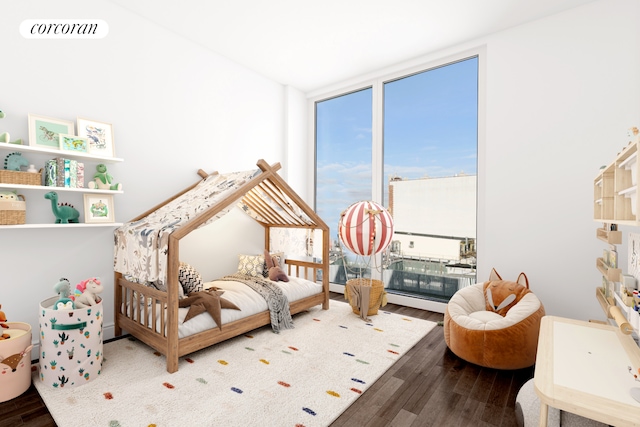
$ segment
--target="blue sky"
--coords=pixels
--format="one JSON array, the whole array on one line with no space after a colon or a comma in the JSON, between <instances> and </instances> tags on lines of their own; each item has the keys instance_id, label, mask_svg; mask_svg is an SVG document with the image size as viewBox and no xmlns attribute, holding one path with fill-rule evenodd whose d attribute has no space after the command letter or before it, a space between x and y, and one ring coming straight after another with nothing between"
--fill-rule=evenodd
<instances>
[{"instance_id":1,"label":"blue sky","mask_svg":"<svg viewBox=\"0 0 640 427\"><path fill-rule=\"evenodd\" d=\"M477 57L385 83L384 88L384 186L391 174L407 179L450 176L462 172L469 174L477 174ZM360 200L371 200L372 116L372 89L366 89L317 103L317 211L332 229L331 237L335 238L340 213L351 204Z\"/></svg>"}]
</instances>

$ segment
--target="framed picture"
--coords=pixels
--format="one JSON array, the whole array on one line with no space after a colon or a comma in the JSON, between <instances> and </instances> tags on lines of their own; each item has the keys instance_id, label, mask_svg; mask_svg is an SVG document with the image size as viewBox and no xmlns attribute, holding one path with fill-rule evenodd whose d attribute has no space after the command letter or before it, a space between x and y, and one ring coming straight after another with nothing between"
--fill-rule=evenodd
<instances>
[{"instance_id":1,"label":"framed picture","mask_svg":"<svg viewBox=\"0 0 640 427\"><path fill-rule=\"evenodd\" d=\"M86 137L88 142L87 151L89 154L109 157L114 157L115 153L113 133L113 126L110 124L93 120L78 117L77 120L78 135L82 137Z\"/></svg>"},{"instance_id":2,"label":"framed picture","mask_svg":"<svg viewBox=\"0 0 640 427\"><path fill-rule=\"evenodd\" d=\"M68 134L59 134L59 146L60 150L66 151L83 152L87 152L88 140L86 137L77 136Z\"/></svg>"},{"instance_id":3,"label":"framed picture","mask_svg":"<svg viewBox=\"0 0 640 427\"><path fill-rule=\"evenodd\" d=\"M29 145L36 147L56 149L60 149L59 134L75 134L74 127L74 123L71 121L62 120L38 115L28 114L28 121Z\"/></svg>"},{"instance_id":4,"label":"framed picture","mask_svg":"<svg viewBox=\"0 0 640 427\"><path fill-rule=\"evenodd\" d=\"M84 207L85 223L111 223L115 222L113 195L97 194L84 194Z\"/></svg>"}]
</instances>

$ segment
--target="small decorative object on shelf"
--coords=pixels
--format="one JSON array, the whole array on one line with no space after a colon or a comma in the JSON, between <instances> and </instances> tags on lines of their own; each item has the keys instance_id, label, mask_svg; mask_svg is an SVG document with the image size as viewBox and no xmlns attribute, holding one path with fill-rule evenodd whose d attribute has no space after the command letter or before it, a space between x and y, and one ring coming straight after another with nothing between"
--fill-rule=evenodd
<instances>
[{"instance_id":1,"label":"small decorative object on shelf","mask_svg":"<svg viewBox=\"0 0 640 427\"><path fill-rule=\"evenodd\" d=\"M51 200L52 211L56 219L55 223L79 223L79 211L72 206L66 203L62 204L58 204L58 197L57 193L52 191L45 194L43 198Z\"/></svg>"},{"instance_id":2,"label":"small decorative object on shelf","mask_svg":"<svg viewBox=\"0 0 640 427\"><path fill-rule=\"evenodd\" d=\"M28 167L29 163L26 158L24 158L20 152L15 152L8 154L5 158L4 165L4 169L14 171L20 171L22 166Z\"/></svg>"},{"instance_id":3,"label":"small decorative object on shelf","mask_svg":"<svg viewBox=\"0 0 640 427\"><path fill-rule=\"evenodd\" d=\"M22 139L18 139L15 141L11 142L10 139L10 134L7 132L3 132L1 133L0 134L0 143L7 143L19 145L22 145ZM5 113L4 112L0 110L0 119L4 118L5 117Z\"/></svg>"},{"instance_id":4,"label":"small decorative object on shelf","mask_svg":"<svg viewBox=\"0 0 640 427\"><path fill-rule=\"evenodd\" d=\"M26 206L25 197L16 193L15 191L0 191L0 225L13 225L24 224L26 220Z\"/></svg>"},{"instance_id":5,"label":"small decorative object on shelf","mask_svg":"<svg viewBox=\"0 0 640 427\"><path fill-rule=\"evenodd\" d=\"M0 191L0 201L16 201L18 200L18 196L16 191L15 190L13 191Z\"/></svg>"},{"instance_id":6,"label":"small decorative object on shelf","mask_svg":"<svg viewBox=\"0 0 640 427\"><path fill-rule=\"evenodd\" d=\"M8 143L10 139L10 135L6 132L2 133L0 133L0 142L6 142ZM5 113L0 110L0 119L5 117Z\"/></svg>"},{"instance_id":7,"label":"small decorative object on shelf","mask_svg":"<svg viewBox=\"0 0 640 427\"><path fill-rule=\"evenodd\" d=\"M101 189L121 191L122 189L122 184L118 183L113 183L113 178L107 171L106 165L101 163L96 166L97 171L94 175L94 180L88 183L88 187L92 189L96 188Z\"/></svg>"},{"instance_id":8,"label":"small decorative object on shelf","mask_svg":"<svg viewBox=\"0 0 640 427\"><path fill-rule=\"evenodd\" d=\"M12 152L5 157L3 167L0 171L0 183L32 185L41 185L41 174L37 171L34 173L27 172L21 170L22 166L27 167L29 163L26 158L23 157L20 152Z\"/></svg>"}]
</instances>

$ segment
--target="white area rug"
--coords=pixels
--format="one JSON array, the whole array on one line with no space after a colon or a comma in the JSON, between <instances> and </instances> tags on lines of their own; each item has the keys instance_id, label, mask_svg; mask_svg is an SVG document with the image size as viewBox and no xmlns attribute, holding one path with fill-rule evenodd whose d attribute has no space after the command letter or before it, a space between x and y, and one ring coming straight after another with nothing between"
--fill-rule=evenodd
<instances>
[{"instance_id":1,"label":"white area rug","mask_svg":"<svg viewBox=\"0 0 640 427\"><path fill-rule=\"evenodd\" d=\"M101 375L86 384L70 389L54 388L39 382L37 371L33 377L35 385L59 427L236 426L327 426L345 410L391 366L434 327L437 323L381 311L367 323L354 314L347 303L331 301L329 311L323 311L318 307L294 316L295 328L275 335L268 326L179 359L179 372L172 374L166 372L165 357L157 354L151 348L130 337L104 344L104 360Z\"/></svg>"}]
</instances>

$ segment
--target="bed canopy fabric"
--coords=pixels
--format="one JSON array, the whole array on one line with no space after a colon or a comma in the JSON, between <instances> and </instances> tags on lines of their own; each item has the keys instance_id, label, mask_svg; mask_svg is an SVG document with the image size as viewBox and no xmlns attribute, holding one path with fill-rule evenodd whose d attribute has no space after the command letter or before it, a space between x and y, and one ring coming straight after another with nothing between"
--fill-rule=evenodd
<instances>
[{"instance_id":1,"label":"bed canopy fabric","mask_svg":"<svg viewBox=\"0 0 640 427\"><path fill-rule=\"evenodd\" d=\"M248 215L266 227L292 227L328 230L327 226L277 174L280 164L270 166L263 160L258 160L258 169L221 174L215 173L208 175L202 170L198 172L204 179L172 199L125 224L115 231L114 270L141 283L150 282L161 284L166 283L167 273L167 256L169 241L169 236L177 234L185 235L193 229L209 224L228 213L234 206L238 206Z\"/></svg>"}]
</instances>

